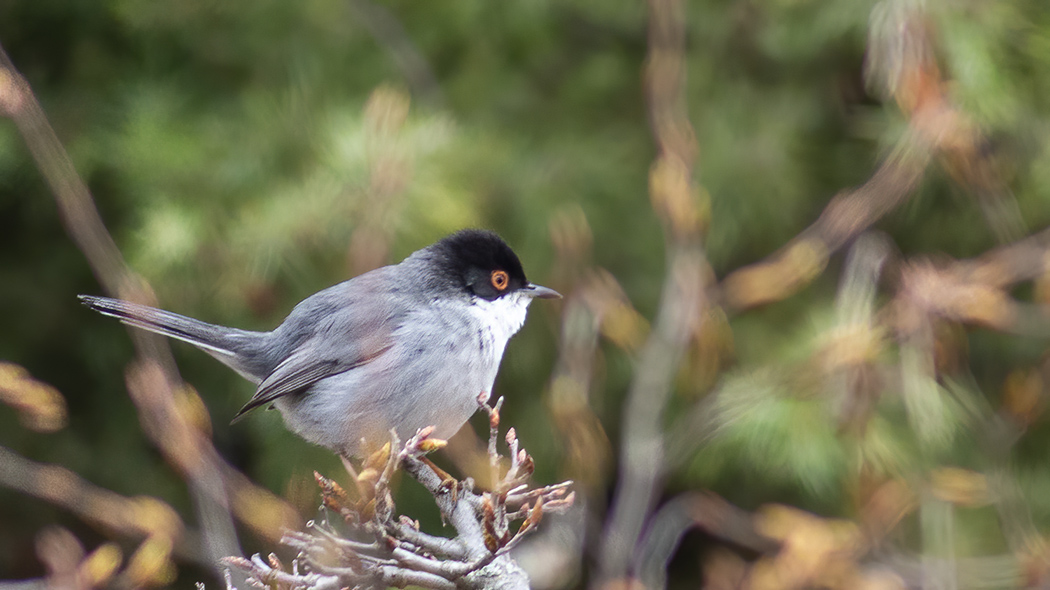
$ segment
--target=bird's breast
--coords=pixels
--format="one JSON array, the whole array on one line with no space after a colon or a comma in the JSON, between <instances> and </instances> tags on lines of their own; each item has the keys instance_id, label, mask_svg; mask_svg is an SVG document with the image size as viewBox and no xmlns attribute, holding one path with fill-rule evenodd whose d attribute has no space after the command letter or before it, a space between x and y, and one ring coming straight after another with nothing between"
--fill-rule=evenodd
<instances>
[{"instance_id":1,"label":"bird's breast","mask_svg":"<svg viewBox=\"0 0 1050 590\"><path fill-rule=\"evenodd\" d=\"M362 453L361 440L380 445L388 439L390 429L395 429L403 441L425 426L436 426L434 436L445 439L455 433L478 408L477 399L482 392L490 394L508 341L520 328L524 320L527 302L497 300L473 304L443 305L420 309L389 334L390 347L370 361L356 368L321 380L304 396L286 400L279 404L290 426L309 440L352 454Z\"/></svg>"}]
</instances>

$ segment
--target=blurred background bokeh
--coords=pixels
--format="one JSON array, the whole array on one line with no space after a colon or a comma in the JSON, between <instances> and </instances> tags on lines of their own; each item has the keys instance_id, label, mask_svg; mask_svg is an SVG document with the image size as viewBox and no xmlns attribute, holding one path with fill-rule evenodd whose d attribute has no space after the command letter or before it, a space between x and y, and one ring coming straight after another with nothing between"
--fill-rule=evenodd
<instances>
[{"instance_id":1,"label":"blurred background bokeh","mask_svg":"<svg viewBox=\"0 0 1050 590\"><path fill-rule=\"evenodd\" d=\"M461 227L487 227L500 233L520 255L530 279L568 295L561 303L540 302L509 346L494 392L507 398L502 417L536 459L538 483L576 479L581 513L556 535L537 535L533 553L559 545L565 562L536 584L567 589L622 576L610 563L625 550L634 575L659 584L664 561L671 587L904 587L934 574L949 587L1027 587L1050 580L1050 424L1044 414L1050 369L1050 237L1040 233L1050 219L1050 13L1044 0L879 1L807 0L480 2L66 1L10 0L0 3L0 44L33 91L128 265L164 309L248 329L271 329L303 296L404 256ZM39 578L51 571L44 555L85 550L98 583L218 587L216 573L192 546L208 513L189 481L193 460L176 457L128 386L145 379L126 329L79 306L76 294L107 292L64 226L55 197L29 147L6 69L0 86L0 266L0 513L0 580ZM276 550L274 531L316 517L319 498L312 474L346 475L337 458L287 433L275 412L259 412L227 425L254 388L205 354L174 344L181 383L171 392L182 427L211 436L219 468L244 473L233 524L244 553ZM398 508L435 532L442 526L429 496L403 481ZM464 431L437 461L463 475L478 461L479 437ZM630 441L659 446L642 498L632 497ZM646 359L667 360L668 387L645 377ZM601 532L631 539L619 550Z\"/></svg>"}]
</instances>

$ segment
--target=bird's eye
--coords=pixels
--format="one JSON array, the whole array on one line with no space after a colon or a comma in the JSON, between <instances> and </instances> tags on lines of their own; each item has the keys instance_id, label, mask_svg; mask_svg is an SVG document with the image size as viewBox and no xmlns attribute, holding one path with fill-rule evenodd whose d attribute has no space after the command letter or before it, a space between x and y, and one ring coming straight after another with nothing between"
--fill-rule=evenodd
<instances>
[{"instance_id":1,"label":"bird's eye","mask_svg":"<svg viewBox=\"0 0 1050 590\"><path fill-rule=\"evenodd\" d=\"M491 273L491 283L497 290L502 291L506 289L509 283L509 276L506 271L500 270L496 270Z\"/></svg>"}]
</instances>

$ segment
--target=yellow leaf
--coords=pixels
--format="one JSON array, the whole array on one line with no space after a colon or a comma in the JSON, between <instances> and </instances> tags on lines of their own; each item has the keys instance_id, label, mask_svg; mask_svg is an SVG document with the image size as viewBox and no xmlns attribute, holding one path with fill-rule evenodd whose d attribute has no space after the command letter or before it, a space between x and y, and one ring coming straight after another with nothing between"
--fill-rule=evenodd
<instances>
[{"instance_id":1,"label":"yellow leaf","mask_svg":"<svg viewBox=\"0 0 1050 590\"><path fill-rule=\"evenodd\" d=\"M118 546L112 543L105 543L92 552L80 565L80 572L85 580L88 587L99 587L107 585L121 564L123 557L122 553Z\"/></svg>"},{"instance_id":2,"label":"yellow leaf","mask_svg":"<svg viewBox=\"0 0 1050 590\"><path fill-rule=\"evenodd\" d=\"M173 508L157 498L146 496L131 498L131 509L130 520L137 526L152 536L159 536L174 538L181 534L183 526L180 518Z\"/></svg>"},{"instance_id":3,"label":"yellow leaf","mask_svg":"<svg viewBox=\"0 0 1050 590\"><path fill-rule=\"evenodd\" d=\"M50 385L32 378L24 368L12 363L0 362L0 401L8 404L18 411L20 420L25 427L38 432L53 432L65 426L68 414L64 398L58 390Z\"/></svg>"},{"instance_id":4,"label":"yellow leaf","mask_svg":"<svg viewBox=\"0 0 1050 590\"><path fill-rule=\"evenodd\" d=\"M931 478L931 485L934 496L941 500L963 506L979 506L988 504L990 500L987 479L983 474L965 469L949 467L943 467L933 471Z\"/></svg>"},{"instance_id":5,"label":"yellow leaf","mask_svg":"<svg viewBox=\"0 0 1050 590\"><path fill-rule=\"evenodd\" d=\"M175 567L171 560L172 544L171 539L161 536L153 536L146 539L131 557L124 573L131 587L167 585L174 581L175 573Z\"/></svg>"}]
</instances>

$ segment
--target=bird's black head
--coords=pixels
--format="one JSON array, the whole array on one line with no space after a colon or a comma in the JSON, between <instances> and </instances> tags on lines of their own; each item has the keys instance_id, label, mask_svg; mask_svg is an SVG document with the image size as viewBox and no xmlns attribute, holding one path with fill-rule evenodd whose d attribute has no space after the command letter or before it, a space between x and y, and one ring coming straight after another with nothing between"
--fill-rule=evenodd
<instances>
[{"instance_id":1,"label":"bird's black head","mask_svg":"<svg viewBox=\"0 0 1050 590\"><path fill-rule=\"evenodd\" d=\"M441 240L429 248L434 256L433 260L441 266L443 274L460 288L465 288L470 294L489 300L494 300L506 294L525 288L529 285L518 257L504 241L494 233L485 230L469 229L460 231Z\"/></svg>"}]
</instances>

